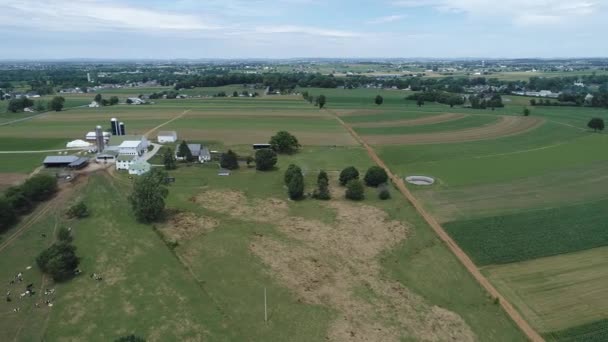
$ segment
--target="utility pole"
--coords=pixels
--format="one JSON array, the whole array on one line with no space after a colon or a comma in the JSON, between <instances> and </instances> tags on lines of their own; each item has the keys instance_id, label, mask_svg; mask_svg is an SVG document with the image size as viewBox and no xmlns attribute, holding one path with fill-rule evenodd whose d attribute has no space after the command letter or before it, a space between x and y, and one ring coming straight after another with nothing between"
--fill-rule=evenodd
<instances>
[{"instance_id":1,"label":"utility pole","mask_svg":"<svg viewBox=\"0 0 608 342\"><path fill-rule=\"evenodd\" d=\"M268 319L267 316L267 294L266 287L264 287L264 320L266 324Z\"/></svg>"}]
</instances>

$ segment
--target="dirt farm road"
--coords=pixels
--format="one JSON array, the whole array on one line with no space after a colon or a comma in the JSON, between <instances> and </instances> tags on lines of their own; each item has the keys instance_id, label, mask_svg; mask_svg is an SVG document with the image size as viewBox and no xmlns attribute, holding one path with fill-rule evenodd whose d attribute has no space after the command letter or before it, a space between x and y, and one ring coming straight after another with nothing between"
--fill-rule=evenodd
<instances>
[{"instance_id":1,"label":"dirt farm road","mask_svg":"<svg viewBox=\"0 0 608 342\"><path fill-rule=\"evenodd\" d=\"M417 211L424 219L475 279L493 298L498 298L499 302L502 307L520 329L531 341L540 342L544 340L529 324L512 305L489 281L479 270L470 258L456 243L447 233L435 218L423 207L421 203L409 190L405 185L401 177L395 176L371 146L356 133L354 129L344 122L336 113L326 109L331 114L367 151L369 155L376 164L386 170L387 173L392 181L402 194L414 207Z\"/></svg>"}]
</instances>

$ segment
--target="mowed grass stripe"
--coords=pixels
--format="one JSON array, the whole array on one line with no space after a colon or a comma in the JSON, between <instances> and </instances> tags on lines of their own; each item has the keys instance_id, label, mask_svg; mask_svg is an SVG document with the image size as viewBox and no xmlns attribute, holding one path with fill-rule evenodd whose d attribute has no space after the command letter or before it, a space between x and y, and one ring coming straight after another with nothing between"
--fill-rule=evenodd
<instances>
[{"instance_id":1,"label":"mowed grass stripe","mask_svg":"<svg viewBox=\"0 0 608 342\"><path fill-rule=\"evenodd\" d=\"M599 322L608 319L608 289L606 285L608 281L608 246L589 250L504 265L492 266L483 269L490 279L528 319L534 325L551 340L560 340L559 336L566 336L570 338L579 337L606 336L608 325Z\"/></svg>"},{"instance_id":2,"label":"mowed grass stripe","mask_svg":"<svg viewBox=\"0 0 608 342\"><path fill-rule=\"evenodd\" d=\"M360 127L355 129L360 135L378 135L401 134L429 133L436 132L442 132L462 130L480 127L497 123L499 118L495 116L490 116L472 115L460 119L425 125L418 125L412 126L408 125L385 127L372 127L366 128Z\"/></svg>"},{"instance_id":3,"label":"mowed grass stripe","mask_svg":"<svg viewBox=\"0 0 608 342\"><path fill-rule=\"evenodd\" d=\"M595 341L608 341L608 319L604 319L599 321L551 333L543 334L547 341L568 342L575 342L586 341L590 342Z\"/></svg>"},{"instance_id":4,"label":"mowed grass stripe","mask_svg":"<svg viewBox=\"0 0 608 342\"><path fill-rule=\"evenodd\" d=\"M473 259L477 265L504 264L577 251L608 245L608 199L571 206L525 212L515 214L468 220L449 222L443 225L446 230Z\"/></svg>"}]
</instances>

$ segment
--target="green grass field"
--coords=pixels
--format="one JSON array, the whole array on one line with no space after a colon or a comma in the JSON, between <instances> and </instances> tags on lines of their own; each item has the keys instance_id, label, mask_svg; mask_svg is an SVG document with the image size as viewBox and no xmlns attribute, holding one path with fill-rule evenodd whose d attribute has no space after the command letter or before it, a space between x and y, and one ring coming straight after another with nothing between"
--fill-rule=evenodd
<instances>
[{"instance_id":1,"label":"green grass field","mask_svg":"<svg viewBox=\"0 0 608 342\"><path fill-rule=\"evenodd\" d=\"M430 133L463 130L493 124L497 122L498 118L493 116L477 115L472 115L460 119L444 122L424 125L404 126L395 125L390 127L358 128L354 129L360 134L365 135L402 134Z\"/></svg>"},{"instance_id":2,"label":"green grass field","mask_svg":"<svg viewBox=\"0 0 608 342\"><path fill-rule=\"evenodd\" d=\"M80 222L68 221L61 214L69 203L53 202L57 206L6 249L0 251L1 276L8 278L32 263L35 256L51 240L53 228L72 226L84 276L63 284L50 285L58 291L52 308L34 309L31 302L21 302L21 312L13 313L14 302L2 304L2 340L69 340L106 341L133 332L152 341L181 340L283 340L319 341L336 332L336 324L347 312L354 329L378 341L377 330L368 328L368 322L394 333L395 340L418 340L427 335L442 341L450 336L468 336L474 340L523 341L523 336L497 305L491 300L406 202L392 188L393 200L379 201L375 189L366 189L366 200L357 205L341 200L343 191L334 183L340 169L354 164L362 172L373 164L366 152L329 114L295 97L278 96L255 98L209 98L156 101L155 105L77 108L0 128L3 149L25 146L44 148L83 136L97 124L107 126L112 116L126 123L128 133L148 131L189 109L186 115L162 127L162 131L176 129L180 139L208 144L212 149L233 149L243 156L252 154L251 142L265 142L276 130L289 129L304 144L299 154L280 156L277 170L263 173L244 167L228 177L217 177L217 164L185 166L171 172L176 178L167 201L169 208L192 218L193 232L172 221L156 224L157 232L151 226L136 223L127 204L131 181L125 173L112 177L99 170L67 202L83 198L93 214ZM336 198L328 203L309 200L298 202L286 201L283 172L289 163L298 163L305 173L307 191L312 191L318 170L328 170ZM2 156L0 172L28 172L40 164L42 154ZM290 222L329 227L312 239L264 217L287 214ZM442 107L420 113L401 110L401 92L386 96L388 117L416 117L440 113ZM387 240L385 248L373 240L382 237L383 220L393 220L408 227L403 241ZM293 283L289 279L304 274L326 285L329 292L318 297L303 287L308 278ZM236 191L247 199L232 212L224 212L218 192L230 199ZM329 277L307 271L310 259L331 270ZM341 209L359 217L344 228L338 225ZM263 288L269 292L269 323L263 323ZM255 247L262 242L283 256L275 260ZM285 203L272 210L254 207L270 198ZM217 222L213 229L198 231L196 218ZM337 248L320 242L353 243L365 237L358 245ZM39 287L41 277L34 264L30 277ZM364 214L387 215L378 224ZM105 278L98 283L87 276L94 271ZM366 257L369 248L380 251L375 257ZM294 267L280 268L283 261L292 260ZM73 98L88 103L92 94ZM166 244L168 238L179 243L174 249ZM345 235L326 235L342 228ZM1 242L15 230L11 230L0 237ZM355 229L361 229L362 234L349 235ZM120 96L131 95L130 91L116 94ZM330 275L342 271L340 278ZM289 258L297 252L304 256ZM218 89L194 89L211 92ZM353 309L340 303L352 303ZM348 279L344 286L338 279ZM367 231L380 232L368 236ZM289 273L292 268L302 272Z\"/></svg>"},{"instance_id":3,"label":"green grass field","mask_svg":"<svg viewBox=\"0 0 608 342\"><path fill-rule=\"evenodd\" d=\"M483 270L502 292L510 297L515 305L536 325L549 341L601 340L605 336L607 315L604 309L608 302L608 293L604 290L608 275L606 268L606 246L579 252L537 259L519 263L487 267Z\"/></svg>"},{"instance_id":4,"label":"green grass field","mask_svg":"<svg viewBox=\"0 0 608 342\"><path fill-rule=\"evenodd\" d=\"M586 203L573 206L531 211L502 216L495 216L465 221L457 221L444 224L446 229L464 250L468 252L478 265L499 264L522 261L542 257L573 252L606 245L608 244L608 234L605 223L608 215L603 209L608 203L605 199L597 202Z\"/></svg>"}]
</instances>

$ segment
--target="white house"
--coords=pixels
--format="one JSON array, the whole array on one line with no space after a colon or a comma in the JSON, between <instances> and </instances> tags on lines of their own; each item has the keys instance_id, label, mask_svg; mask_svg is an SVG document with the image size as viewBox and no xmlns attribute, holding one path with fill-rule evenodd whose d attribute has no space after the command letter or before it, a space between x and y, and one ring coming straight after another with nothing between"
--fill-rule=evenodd
<instances>
[{"instance_id":1,"label":"white house","mask_svg":"<svg viewBox=\"0 0 608 342\"><path fill-rule=\"evenodd\" d=\"M148 162L141 160L137 160L131 164L129 168L129 174L134 175L141 175L150 171L151 167L151 166Z\"/></svg>"},{"instance_id":2,"label":"white house","mask_svg":"<svg viewBox=\"0 0 608 342\"><path fill-rule=\"evenodd\" d=\"M157 139L158 143L169 143L177 141L177 133L174 131L160 131L157 136Z\"/></svg>"},{"instance_id":3,"label":"white house","mask_svg":"<svg viewBox=\"0 0 608 342\"><path fill-rule=\"evenodd\" d=\"M93 101L87 106L90 108L96 108L100 107L99 103L95 101Z\"/></svg>"},{"instance_id":4,"label":"white house","mask_svg":"<svg viewBox=\"0 0 608 342\"><path fill-rule=\"evenodd\" d=\"M136 156L130 155L119 155L116 159L116 170L129 170L130 166L136 161Z\"/></svg>"}]
</instances>

